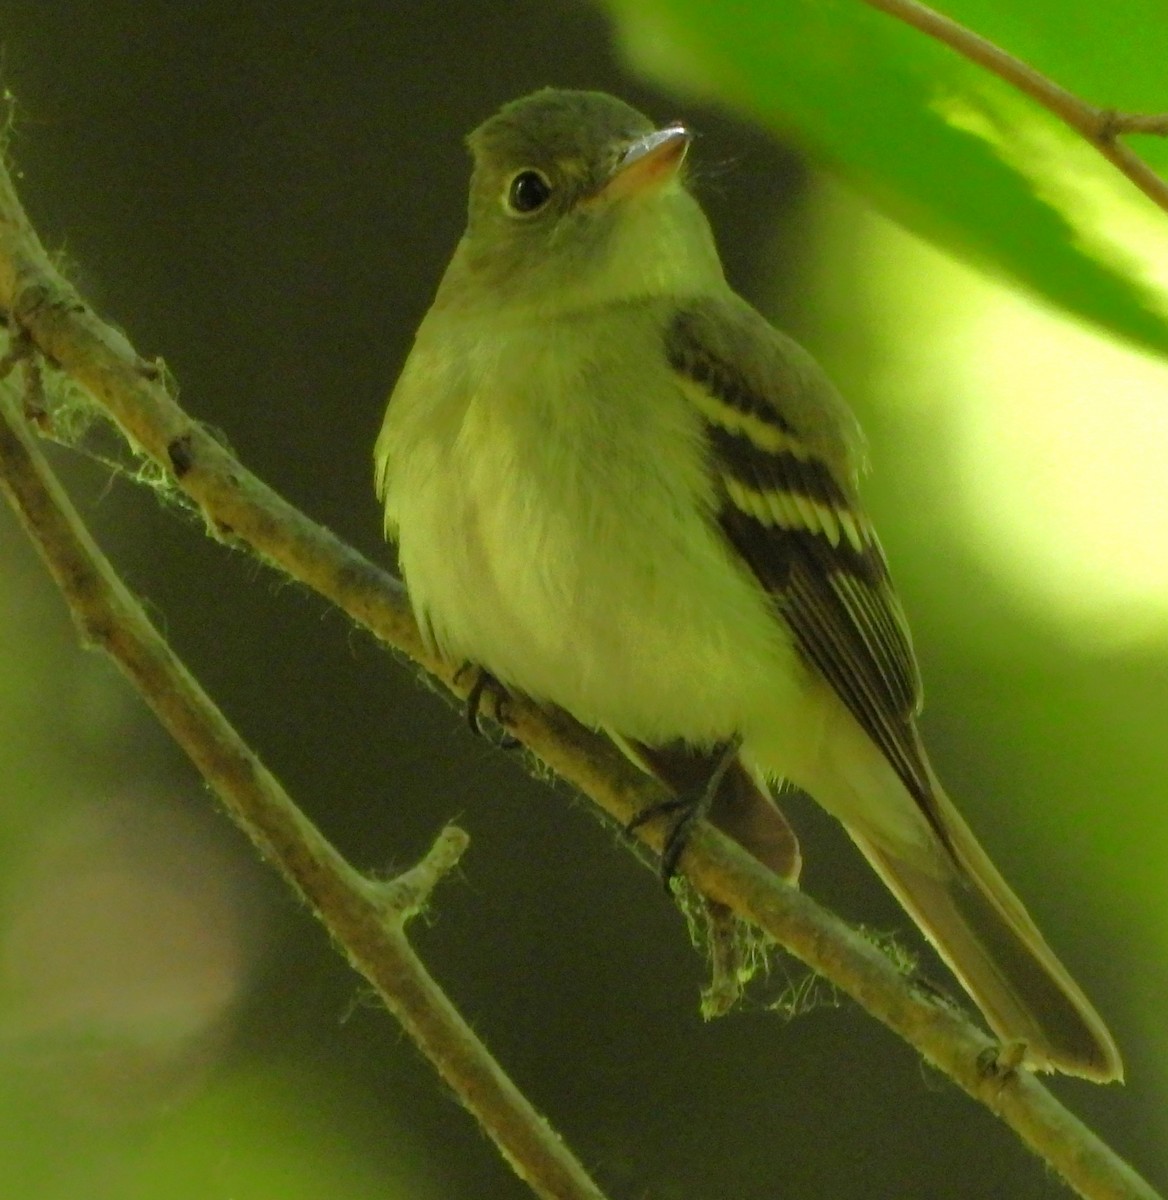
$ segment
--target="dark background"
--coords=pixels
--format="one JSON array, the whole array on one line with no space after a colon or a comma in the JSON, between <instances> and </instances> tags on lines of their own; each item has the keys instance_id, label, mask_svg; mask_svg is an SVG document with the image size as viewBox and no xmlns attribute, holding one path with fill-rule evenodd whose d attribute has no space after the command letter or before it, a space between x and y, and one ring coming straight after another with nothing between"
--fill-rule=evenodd
<instances>
[{"instance_id":1,"label":"dark background","mask_svg":"<svg viewBox=\"0 0 1168 1200\"><path fill-rule=\"evenodd\" d=\"M1166 970L1128 919L1141 899L1091 877L1057 819L1013 822L1016 809L1059 803L1040 778L1073 745L1084 791L1149 759L1143 731L1095 727L1091 716L1162 695L1163 652L1143 651L1103 664L1022 617L965 561L897 534L896 515L916 503L911 464L896 459L893 424L863 392L873 350L863 312L829 320L808 291L821 250L815 178L790 148L689 100L653 93L621 71L602 15L584 4L180 4L10 2L3 24L4 78L19 104L10 150L31 217L89 299L148 356L163 356L190 413L221 430L244 462L296 504L371 556L389 562L371 489L371 451L386 397L462 225L467 167L461 137L502 102L547 83L613 90L662 121L683 115L702 135L693 155L731 279L781 324L811 341L847 386L887 473L871 494L916 626L930 692L929 744L968 814L1113 1026L1130 1065L1126 1090L1057 1082L1072 1107L1152 1177L1168 1175L1163 1114L1168 1085L1150 1029L1162 1025ZM658 882L568 789L533 784L514 759L469 736L459 715L324 603L202 536L197 524L93 458L56 453L85 515L180 653L305 809L358 866L379 872L412 862L452 816L472 834L472 849L413 937L437 979L614 1200L862 1196L1045 1197L1062 1191L1007 1131L858 1010L821 989L812 1010L787 1021L780 1010L806 979L799 964L781 961L739 1012L705 1025L697 1012L706 969ZM110 666L76 649L66 615L10 519L0 516L8 675L0 705L5 792L0 1033L12 1071L0 1123L21 1195L122 1197L518 1197L528 1194L304 912L260 864ZM907 921L833 825L808 803L795 803L811 892L873 928L906 931ZM953 596L978 593L975 620L999 622L1022 651L985 662ZM1042 745L1021 734L1034 709L1053 714ZM928 587L940 565L960 582Z\"/></svg>"}]
</instances>

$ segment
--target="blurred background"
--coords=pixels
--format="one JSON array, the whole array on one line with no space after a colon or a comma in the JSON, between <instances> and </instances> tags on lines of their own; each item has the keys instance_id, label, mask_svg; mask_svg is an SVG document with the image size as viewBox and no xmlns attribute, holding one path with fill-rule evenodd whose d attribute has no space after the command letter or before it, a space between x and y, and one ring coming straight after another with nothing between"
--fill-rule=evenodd
<instances>
[{"instance_id":1,"label":"blurred background","mask_svg":"<svg viewBox=\"0 0 1168 1200\"><path fill-rule=\"evenodd\" d=\"M693 98L652 89L624 65L605 14L583 2L178 4L147 0L9 1L2 21L3 75L20 108L10 152L30 216L94 306L175 374L188 412L219 429L259 476L370 556L389 563L371 490L371 451L386 397L462 225L468 168L461 137L501 103L547 83L613 91L662 121L682 117L699 131L693 171L735 286L814 351L849 396L870 436L874 471L866 491L912 621L928 692L924 734L952 794L1116 1034L1129 1068L1124 1088L1055 1080L1058 1095L1155 1183L1168 1185L1168 741L1168 370L1161 364L1058 315L917 240L773 135ZM575 796L530 782L517 761L470 737L456 712L323 602L205 538L197 524L94 458L53 453L91 527L188 664L310 815L358 866L379 872L411 863L451 817L471 833L471 850L412 937L437 979L614 1200L713 1200L832 1195L1051 1198L1063 1190L1011 1135L852 1005L822 992L810 1012L784 1016L807 973L782 959L735 1013L705 1025L697 1008L706 970L657 880ZM509 1198L528 1194L303 910L260 862L113 667L80 649L63 605L6 509L0 533L0 1191L34 1200ZM906 919L831 821L807 802L791 802L807 859L803 886L852 920L917 941Z\"/></svg>"}]
</instances>

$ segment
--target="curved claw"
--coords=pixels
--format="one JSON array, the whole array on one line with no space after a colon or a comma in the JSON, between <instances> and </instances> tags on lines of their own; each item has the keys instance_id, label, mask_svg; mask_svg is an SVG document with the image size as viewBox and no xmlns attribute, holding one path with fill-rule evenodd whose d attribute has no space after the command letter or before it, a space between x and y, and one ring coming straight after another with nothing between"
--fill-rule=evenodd
<instances>
[{"instance_id":1,"label":"curved claw","mask_svg":"<svg viewBox=\"0 0 1168 1200\"><path fill-rule=\"evenodd\" d=\"M700 789L652 804L638 813L625 827L626 834L630 834L649 820L662 815L677 814L666 833L663 843L661 861L661 873L662 881L667 890L695 824L709 814L728 770L737 759L740 740L736 738L721 747L712 768Z\"/></svg>"},{"instance_id":2,"label":"curved claw","mask_svg":"<svg viewBox=\"0 0 1168 1200\"><path fill-rule=\"evenodd\" d=\"M465 714L468 726L475 736L488 737L481 719L482 698L487 691L491 692L494 698L494 709L497 721L504 718L506 703L510 695L497 678L483 668L466 664L459 672L456 678L468 669L475 669L476 675L466 697ZM497 744L503 749L513 749L520 745L519 739L504 731Z\"/></svg>"},{"instance_id":3,"label":"curved claw","mask_svg":"<svg viewBox=\"0 0 1168 1200\"><path fill-rule=\"evenodd\" d=\"M670 824L663 841L660 869L662 881L667 891L693 825L701 816L702 796L675 797L650 804L635 815L622 829L625 834L631 837L641 826L658 817L677 814Z\"/></svg>"}]
</instances>

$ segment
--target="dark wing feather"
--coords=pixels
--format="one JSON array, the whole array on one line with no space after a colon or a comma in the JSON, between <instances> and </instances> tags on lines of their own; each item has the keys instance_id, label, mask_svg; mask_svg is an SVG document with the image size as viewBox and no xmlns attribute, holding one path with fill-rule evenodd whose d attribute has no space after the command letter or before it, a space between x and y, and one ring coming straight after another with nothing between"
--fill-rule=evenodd
<instances>
[{"instance_id":1,"label":"dark wing feather","mask_svg":"<svg viewBox=\"0 0 1168 1200\"><path fill-rule=\"evenodd\" d=\"M920 708L921 687L908 628L875 532L855 500L860 444L855 422L810 356L774 330L748 306L719 303L688 306L675 317L666 334L666 351L681 386L702 414L720 506L716 519L732 546L774 598L777 611L787 623L803 656L821 672L886 757L934 823L932 791L912 719Z\"/></svg>"}]
</instances>

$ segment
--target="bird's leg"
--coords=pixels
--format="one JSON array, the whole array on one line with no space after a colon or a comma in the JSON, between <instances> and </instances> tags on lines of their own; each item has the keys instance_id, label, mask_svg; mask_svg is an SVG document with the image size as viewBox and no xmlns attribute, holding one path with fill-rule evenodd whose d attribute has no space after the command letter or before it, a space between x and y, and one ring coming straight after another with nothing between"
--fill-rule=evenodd
<instances>
[{"instance_id":1,"label":"bird's leg","mask_svg":"<svg viewBox=\"0 0 1168 1200\"><path fill-rule=\"evenodd\" d=\"M712 808L726 773L737 759L742 738L736 737L715 749L706 761L712 762L712 768L698 788L686 788L683 793L667 800L650 805L637 814L625 827L625 832L630 834L650 820L660 816L672 816L673 820L664 838L661 862L661 875L667 889L689 836L695 824L706 817Z\"/></svg>"},{"instance_id":2,"label":"bird's leg","mask_svg":"<svg viewBox=\"0 0 1168 1200\"><path fill-rule=\"evenodd\" d=\"M477 736L486 737L481 718L483 695L488 692L492 694L495 719L500 725L505 721L506 705L510 695L497 678L483 668L471 663L465 663L454 676L456 682L467 673L473 671L475 676L467 695L465 705L465 716L471 732ZM502 749L513 749L521 743L505 730L498 744Z\"/></svg>"}]
</instances>

